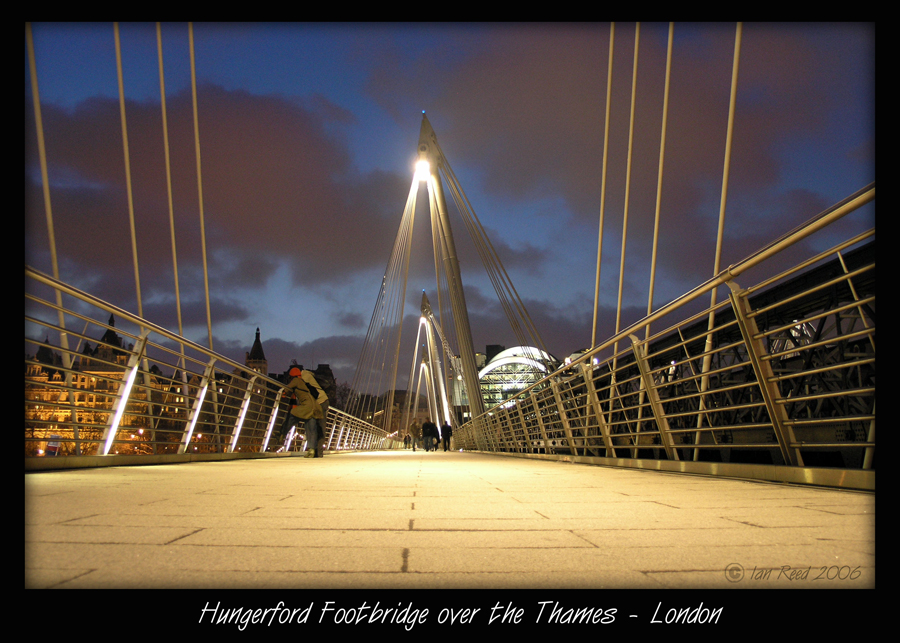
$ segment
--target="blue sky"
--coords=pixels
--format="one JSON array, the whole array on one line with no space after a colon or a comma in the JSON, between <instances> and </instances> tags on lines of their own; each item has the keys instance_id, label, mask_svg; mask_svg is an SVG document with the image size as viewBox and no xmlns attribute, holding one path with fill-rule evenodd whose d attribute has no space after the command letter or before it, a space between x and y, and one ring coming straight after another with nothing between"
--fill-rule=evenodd
<instances>
[{"instance_id":1,"label":"blue sky","mask_svg":"<svg viewBox=\"0 0 900 643\"><path fill-rule=\"evenodd\" d=\"M552 353L562 357L590 343L598 230L609 24L194 24L194 26L204 198L215 349L241 361L259 326L271 372L286 370L291 358L310 366L330 362L340 381L350 381L411 182L422 111L426 111L444 151ZM735 261L874 180L874 24L746 24L743 37L723 266ZM135 307L112 23L33 24L62 279L131 311ZM735 25L676 23L655 304L663 304L711 275L721 183ZM119 25L145 317L172 328L176 327L166 199L155 23ZM167 22L162 29L179 266L187 338L207 344L202 288L187 24ZM656 193L667 24L641 24L625 290L625 322L632 322L646 309L649 250ZM616 24L599 337L613 332L618 282L635 24ZM454 229L462 258L475 346L515 343L457 218ZM26 56L25 66L26 264L50 272ZM411 268L406 314L415 318L421 290L435 288L430 241L422 235ZM874 204L853 225L874 225Z\"/></svg>"}]
</instances>

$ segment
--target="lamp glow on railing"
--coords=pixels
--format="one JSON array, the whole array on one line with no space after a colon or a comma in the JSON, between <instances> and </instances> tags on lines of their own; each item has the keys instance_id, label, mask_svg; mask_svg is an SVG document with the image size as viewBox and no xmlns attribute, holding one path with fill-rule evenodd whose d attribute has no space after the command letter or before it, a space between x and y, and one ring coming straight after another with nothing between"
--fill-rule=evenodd
<instances>
[{"instance_id":1,"label":"lamp glow on railing","mask_svg":"<svg viewBox=\"0 0 900 643\"><path fill-rule=\"evenodd\" d=\"M234 436L231 446L231 451L234 452L236 447L237 441L239 437L243 422L249 406L250 400L249 396L243 401L241 412L235 429Z\"/></svg>"},{"instance_id":2,"label":"lamp glow on railing","mask_svg":"<svg viewBox=\"0 0 900 643\"><path fill-rule=\"evenodd\" d=\"M280 400L281 395L279 391L279 393L274 404L270 419L268 423L263 446L263 452L268 448L268 443L277 417L278 409L278 403Z\"/></svg>"},{"instance_id":3,"label":"lamp glow on railing","mask_svg":"<svg viewBox=\"0 0 900 643\"><path fill-rule=\"evenodd\" d=\"M188 431L188 435L186 443L189 443L199 417L203 402L208 389L208 383L202 387L202 388L198 396L197 411L192 418Z\"/></svg>"},{"instance_id":4,"label":"lamp glow on railing","mask_svg":"<svg viewBox=\"0 0 900 643\"><path fill-rule=\"evenodd\" d=\"M127 404L131 389L136 378L139 366L136 362L124 385L117 410L105 444L103 454L108 454L115 437Z\"/></svg>"}]
</instances>

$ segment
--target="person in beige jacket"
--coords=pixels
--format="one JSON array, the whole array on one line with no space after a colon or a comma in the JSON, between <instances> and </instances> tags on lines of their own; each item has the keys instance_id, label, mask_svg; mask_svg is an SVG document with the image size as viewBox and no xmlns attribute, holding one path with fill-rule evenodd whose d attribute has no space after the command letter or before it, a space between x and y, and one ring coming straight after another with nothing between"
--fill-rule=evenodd
<instances>
[{"instance_id":1,"label":"person in beige jacket","mask_svg":"<svg viewBox=\"0 0 900 643\"><path fill-rule=\"evenodd\" d=\"M319 429L319 439L321 440L327 437L326 429L327 415L329 407L329 399L326 393L315 378L314 374L310 371L301 367L301 376L310 392L320 407L323 413L322 418L317 418ZM317 453L317 458L322 456L321 451Z\"/></svg>"},{"instance_id":2,"label":"person in beige jacket","mask_svg":"<svg viewBox=\"0 0 900 643\"><path fill-rule=\"evenodd\" d=\"M289 374L292 378L285 388L293 394L297 401L297 405L292 408L290 413L303 423L307 442L307 457L322 457L318 447L319 429L319 420L325 418L321 407L312 393L308 384L303 380L301 368L295 367L290 369Z\"/></svg>"}]
</instances>

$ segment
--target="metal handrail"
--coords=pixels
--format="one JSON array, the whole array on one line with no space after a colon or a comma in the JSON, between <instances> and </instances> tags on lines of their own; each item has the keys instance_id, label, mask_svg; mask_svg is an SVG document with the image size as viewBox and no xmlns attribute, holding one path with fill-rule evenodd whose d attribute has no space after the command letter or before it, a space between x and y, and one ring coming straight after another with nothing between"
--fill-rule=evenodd
<instances>
[{"instance_id":1,"label":"metal handrail","mask_svg":"<svg viewBox=\"0 0 900 643\"><path fill-rule=\"evenodd\" d=\"M465 423L454 435L465 449L598 458L614 461L646 459L676 462L689 459L699 464L708 453L719 452L721 467L738 451L792 467L839 466L874 472L874 316L874 290L858 295L853 282L873 276L875 263L847 268L840 253L874 236L874 230L866 231L744 290L734 279L874 199L873 183L604 341L510 399ZM684 309L690 302L724 284L732 291L726 300L640 342L637 333L655 321ZM777 291L780 284L835 256L844 272L824 279L754 308L751 297ZM805 318L777 320L779 309L791 310L804 301L816 302L820 292L831 292L838 287L848 298L824 309L809 310ZM854 372L839 393L806 390L818 386L816 378L844 376ZM823 354L835 346L848 346L847 353L832 364L821 364ZM597 364L596 356L630 338L632 346ZM826 321L841 325L841 317L858 319L862 326L842 328L829 336ZM822 452L835 448L843 464L829 464ZM815 405L831 404L829 417L817 418ZM714 311L718 325L708 328L702 321ZM695 328L693 337L682 336L684 328Z\"/></svg>"},{"instance_id":2,"label":"metal handrail","mask_svg":"<svg viewBox=\"0 0 900 643\"><path fill-rule=\"evenodd\" d=\"M586 361L595 355L625 339L630 335L675 311L715 288L723 285L794 244L804 239L871 201L875 199L875 188L873 183L826 210L807 222L752 254L743 260L721 271L715 276L675 299L616 334L612 336L570 363L567 368ZM538 382L523 390L523 394L542 383ZM707 314L703 313L697 317Z\"/></svg>"}]
</instances>

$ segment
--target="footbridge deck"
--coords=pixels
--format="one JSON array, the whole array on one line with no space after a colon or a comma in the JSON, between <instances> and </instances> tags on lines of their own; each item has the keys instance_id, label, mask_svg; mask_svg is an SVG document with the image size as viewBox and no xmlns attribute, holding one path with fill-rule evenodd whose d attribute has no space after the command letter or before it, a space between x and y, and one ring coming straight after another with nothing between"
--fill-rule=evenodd
<instances>
[{"instance_id":1,"label":"footbridge deck","mask_svg":"<svg viewBox=\"0 0 900 643\"><path fill-rule=\"evenodd\" d=\"M321 460L289 455L215 462L34 472L25 474L25 588L362 589L756 589L875 588L875 493L579 464L559 459L535 459L478 453L396 450L329 454Z\"/></svg>"}]
</instances>

